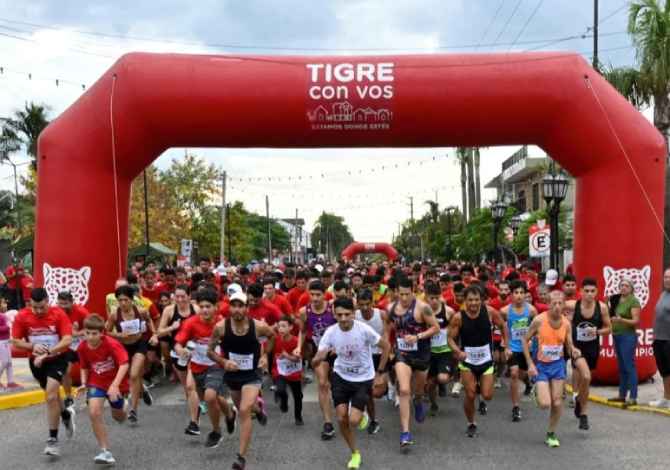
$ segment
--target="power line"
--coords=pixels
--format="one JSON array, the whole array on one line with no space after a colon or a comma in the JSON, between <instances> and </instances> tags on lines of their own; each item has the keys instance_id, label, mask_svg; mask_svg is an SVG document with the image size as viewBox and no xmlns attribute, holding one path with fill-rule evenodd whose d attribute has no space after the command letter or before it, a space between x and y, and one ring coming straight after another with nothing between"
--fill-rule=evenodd
<instances>
[{"instance_id":1,"label":"power line","mask_svg":"<svg viewBox=\"0 0 670 470\"><path fill-rule=\"evenodd\" d=\"M90 35L125 40L202 47L227 50L233 49L262 50L317 52L358 52L373 51L382 52L405 51L421 51L437 49L441 50L456 49L475 49L482 47L511 46L516 43L498 43L499 35L493 43L482 44L481 40L475 44L440 45L432 47L408 47L398 48L378 47L356 48L326 48L261 45L201 43L158 38L150 38L134 36L125 36L117 34L102 33L91 31L76 30L65 28L0 18L0 22L13 23L27 25L33 28L40 28L52 30L69 32L82 35ZM546 38L519 42L516 44L538 44L562 38ZM83 53L108 58L116 58L112 56L81 50L75 50ZM11 38L35 42L40 42L33 39L12 35ZM25 34L31 34L35 32L13 28L13 32L21 32ZM92 43L102 47L113 47L109 44ZM582 35L568 36L575 39L582 38ZM7 26L0 26L0 28L7 29Z\"/></svg>"},{"instance_id":2,"label":"power line","mask_svg":"<svg viewBox=\"0 0 670 470\"><path fill-rule=\"evenodd\" d=\"M495 43L497 43L500 38L506 30L517 11L523 0L519 0L516 5L514 9L508 18L502 29L499 33L494 42Z\"/></svg>"},{"instance_id":3,"label":"power line","mask_svg":"<svg viewBox=\"0 0 670 470\"><path fill-rule=\"evenodd\" d=\"M510 46L508 50L513 48L517 42L525 31L527 27L535 16L538 11L542 5L544 1L545 0L539 0L535 8L524 24L520 31L516 37L512 45L513 46Z\"/></svg>"},{"instance_id":4,"label":"power line","mask_svg":"<svg viewBox=\"0 0 670 470\"><path fill-rule=\"evenodd\" d=\"M482 41L484 40L491 28L498 16L501 10L504 5L505 0L501 0L501 1L497 9L492 17L481 38L477 46L477 50L481 44Z\"/></svg>"},{"instance_id":5,"label":"power line","mask_svg":"<svg viewBox=\"0 0 670 470\"><path fill-rule=\"evenodd\" d=\"M598 22L598 25L600 25L614 16L618 13L625 8L629 6L630 2L626 1L623 5L612 12L608 15L606 16Z\"/></svg>"}]
</instances>

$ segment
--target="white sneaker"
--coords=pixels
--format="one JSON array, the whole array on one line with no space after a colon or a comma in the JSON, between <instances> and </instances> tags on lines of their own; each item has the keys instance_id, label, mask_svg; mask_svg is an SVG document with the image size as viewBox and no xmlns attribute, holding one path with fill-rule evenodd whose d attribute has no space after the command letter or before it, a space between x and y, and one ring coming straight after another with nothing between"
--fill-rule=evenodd
<instances>
[{"instance_id":1,"label":"white sneaker","mask_svg":"<svg viewBox=\"0 0 670 470\"><path fill-rule=\"evenodd\" d=\"M658 408L666 408L664 409L670 408L670 400L663 398L656 400L650 402L649 405L650 406Z\"/></svg>"},{"instance_id":2,"label":"white sneaker","mask_svg":"<svg viewBox=\"0 0 670 470\"><path fill-rule=\"evenodd\" d=\"M501 389L502 387L502 383L500 379L501 378L496 378L494 385L494 388L497 389Z\"/></svg>"},{"instance_id":3,"label":"white sneaker","mask_svg":"<svg viewBox=\"0 0 670 470\"><path fill-rule=\"evenodd\" d=\"M58 440L55 438L50 438L47 440L47 444L44 450L44 454L49 456L58 457L60 456L60 448L59 450Z\"/></svg>"},{"instance_id":4,"label":"white sneaker","mask_svg":"<svg viewBox=\"0 0 670 470\"><path fill-rule=\"evenodd\" d=\"M388 387L387 398L388 401L395 401L396 398L396 394L395 387L392 385Z\"/></svg>"},{"instance_id":5,"label":"white sneaker","mask_svg":"<svg viewBox=\"0 0 670 470\"><path fill-rule=\"evenodd\" d=\"M116 462L112 454L109 450L102 450L99 454L95 456L94 460L96 464L110 465L114 465Z\"/></svg>"},{"instance_id":6,"label":"white sneaker","mask_svg":"<svg viewBox=\"0 0 670 470\"><path fill-rule=\"evenodd\" d=\"M451 394L451 396L455 398L459 397L463 386L460 382L456 382L452 387Z\"/></svg>"},{"instance_id":7,"label":"white sneaker","mask_svg":"<svg viewBox=\"0 0 670 470\"><path fill-rule=\"evenodd\" d=\"M576 393L572 393L568 398L568 405L570 408L574 408L577 395Z\"/></svg>"},{"instance_id":8,"label":"white sneaker","mask_svg":"<svg viewBox=\"0 0 670 470\"><path fill-rule=\"evenodd\" d=\"M76 430L76 425L75 420L76 414L74 406L70 406L65 409L69 414L69 419L62 419L63 426L64 426L66 431L66 435L68 439L72 439L74 437Z\"/></svg>"}]
</instances>

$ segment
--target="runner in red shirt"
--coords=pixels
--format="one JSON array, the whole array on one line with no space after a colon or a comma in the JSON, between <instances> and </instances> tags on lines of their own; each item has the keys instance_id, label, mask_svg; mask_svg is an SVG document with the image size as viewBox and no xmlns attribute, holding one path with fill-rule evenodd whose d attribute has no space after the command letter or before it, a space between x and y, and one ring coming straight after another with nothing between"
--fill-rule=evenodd
<instances>
[{"instance_id":1,"label":"runner in red shirt","mask_svg":"<svg viewBox=\"0 0 670 470\"><path fill-rule=\"evenodd\" d=\"M225 398L224 371L207 354L208 345L216 324L222 318L216 315L218 294L212 289L205 289L197 292L195 296L199 309L198 314L190 317L184 321L175 338L175 351L182 361L182 365L189 364L186 383L190 416L190 421L185 431L187 435L200 436L200 429L198 424L200 399L204 399L208 405L208 414L212 425L212 429L207 438L205 446L209 448L216 448L222 440L220 421L221 411L226 416L227 433L232 434L235 428L236 413L232 410Z\"/></svg>"},{"instance_id":2,"label":"runner in red shirt","mask_svg":"<svg viewBox=\"0 0 670 470\"><path fill-rule=\"evenodd\" d=\"M68 350L72 340L72 324L63 310L57 307L48 307L48 294L44 288L36 288L31 291L30 306L23 309L17 314L12 325L12 344L15 348L30 352L29 364L32 374L46 394L46 404L49 429L49 437L44 453L56 457L60 455L58 443L58 430L61 417L69 437L73 437L75 429L74 417L75 413L73 407L65 408L59 396L59 390L62 379L67 370L67 362L62 353Z\"/></svg>"},{"instance_id":3,"label":"runner in red shirt","mask_svg":"<svg viewBox=\"0 0 670 470\"><path fill-rule=\"evenodd\" d=\"M263 280L263 284L264 298L271 303L276 306L280 310L282 314L287 315L293 315L293 309L291 305L285 296L278 293L275 288L275 279L270 276L266 276Z\"/></svg>"},{"instance_id":4,"label":"runner in red shirt","mask_svg":"<svg viewBox=\"0 0 670 470\"><path fill-rule=\"evenodd\" d=\"M263 297L264 290L260 283L250 284L247 291L248 301L248 316L256 320L263 321L270 326L272 326L277 323L282 316L281 310L271 302Z\"/></svg>"},{"instance_id":5,"label":"runner in red shirt","mask_svg":"<svg viewBox=\"0 0 670 470\"><path fill-rule=\"evenodd\" d=\"M127 378L129 368L128 355L123 346L116 340L104 334L105 321L98 314L93 314L84 319L85 340L78 346L77 351L80 362L81 390L86 390L87 396L88 409L92 427L101 451L94 459L95 463L110 465L114 464L115 460L110 450L109 442L103 416L105 400L109 402L112 416L117 422L124 422L127 416L122 393L127 393L129 389Z\"/></svg>"},{"instance_id":6,"label":"runner in red shirt","mask_svg":"<svg viewBox=\"0 0 670 470\"><path fill-rule=\"evenodd\" d=\"M302 402L303 398L302 387L302 357L293 354L298 347L298 338L291 333L295 320L292 316L284 315L277 324L278 335L274 338L274 346L272 350L273 359L272 364L272 375L277 388L275 393L280 405L281 412L285 414L288 410L288 398L287 387L291 389L294 402L294 414L295 424L301 427L304 423L302 416Z\"/></svg>"},{"instance_id":7,"label":"runner in red shirt","mask_svg":"<svg viewBox=\"0 0 670 470\"><path fill-rule=\"evenodd\" d=\"M165 286L157 282L157 278L155 272L151 270L145 270L142 275L142 279L141 296L148 298L153 304L157 304L159 299L160 293L166 290Z\"/></svg>"},{"instance_id":8,"label":"runner in red shirt","mask_svg":"<svg viewBox=\"0 0 670 470\"><path fill-rule=\"evenodd\" d=\"M562 288L565 295L565 301L575 301L580 300L581 296L577 288L577 282L575 276L571 274L567 274L563 277Z\"/></svg>"},{"instance_id":9,"label":"runner in red shirt","mask_svg":"<svg viewBox=\"0 0 670 470\"><path fill-rule=\"evenodd\" d=\"M287 295L287 299L293 308L293 312L298 312L299 310L298 303L299 305L300 297L306 292L307 278L306 273L302 272L297 272L295 280L295 286L289 291Z\"/></svg>"},{"instance_id":10,"label":"runner in red shirt","mask_svg":"<svg viewBox=\"0 0 670 470\"><path fill-rule=\"evenodd\" d=\"M506 360L504 356L505 345L502 344L502 333L499 327L493 326L492 336L493 344L493 357L496 370L496 379L494 385L496 389L502 388L501 377L505 368ZM490 299L487 304L499 312L505 307L512 303L512 300L509 281L503 280L498 283L498 296Z\"/></svg>"},{"instance_id":11,"label":"runner in red shirt","mask_svg":"<svg viewBox=\"0 0 670 470\"><path fill-rule=\"evenodd\" d=\"M65 397L64 404L66 408L73 405L71 369L73 363L79 362L79 358L77 351L79 345L84 335L84 320L89 315L89 311L85 307L78 305L74 305L72 294L66 290L58 293L57 300L58 306L67 314L72 324L72 341L68 351L63 354L68 363L67 371L63 378L62 383L65 393Z\"/></svg>"}]
</instances>

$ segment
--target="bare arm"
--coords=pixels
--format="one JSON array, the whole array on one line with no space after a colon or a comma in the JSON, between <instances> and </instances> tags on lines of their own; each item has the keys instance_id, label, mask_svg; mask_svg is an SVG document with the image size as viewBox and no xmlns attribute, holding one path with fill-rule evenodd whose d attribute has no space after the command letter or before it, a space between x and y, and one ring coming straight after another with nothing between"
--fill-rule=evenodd
<instances>
[{"instance_id":1,"label":"bare arm","mask_svg":"<svg viewBox=\"0 0 670 470\"><path fill-rule=\"evenodd\" d=\"M168 328L168 324L172 319L175 313L176 305L171 305L166 307L161 316L158 328L157 335L159 337L163 337L168 336L179 327L179 323L176 323L176 329L174 324Z\"/></svg>"},{"instance_id":2,"label":"bare arm","mask_svg":"<svg viewBox=\"0 0 670 470\"><path fill-rule=\"evenodd\" d=\"M532 339L537 333L541 324L540 317L535 317L531 323L531 324L522 343L523 348L523 352L530 370L531 366L535 370L535 365L531 358L530 349L529 345Z\"/></svg>"},{"instance_id":3,"label":"bare arm","mask_svg":"<svg viewBox=\"0 0 670 470\"><path fill-rule=\"evenodd\" d=\"M429 327L427 330L417 335L417 340L420 340L432 337L440 332L439 324L432 310L429 305L425 304L421 312L423 322Z\"/></svg>"},{"instance_id":4,"label":"bare arm","mask_svg":"<svg viewBox=\"0 0 670 470\"><path fill-rule=\"evenodd\" d=\"M214 328L208 344L207 355L208 358L216 363L221 367L225 369L228 361L216 352L216 347L221 343L221 339L225 333L225 324L222 320Z\"/></svg>"},{"instance_id":5,"label":"bare arm","mask_svg":"<svg viewBox=\"0 0 670 470\"><path fill-rule=\"evenodd\" d=\"M597 331L597 334L604 336L610 334L612 330L612 324L609 311L609 307L604 303L600 301L602 324L603 322L602 328Z\"/></svg>"},{"instance_id":6,"label":"bare arm","mask_svg":"<svg viewBox=\"0 0 670 470\"><path fill-rule=\"evenodd\" d=\"M460 329L462 322L461 312L457 312L452 319L450 323L448 338L448 343L454 354L457 359L461 360L465 358L465 355L458 344L457 339L459 337Z\"/></svg>"}]
</instances>

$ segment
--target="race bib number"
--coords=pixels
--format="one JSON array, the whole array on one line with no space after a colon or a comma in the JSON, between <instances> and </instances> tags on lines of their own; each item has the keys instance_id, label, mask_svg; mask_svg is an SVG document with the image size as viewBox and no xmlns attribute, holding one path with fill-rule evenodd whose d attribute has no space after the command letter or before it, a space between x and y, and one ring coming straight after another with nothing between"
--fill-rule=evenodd
<instances>
[{"instance_id":1,"label":"race bib number","mask_svg":"<svg viewBox=\"0 0 670 470\"><path fill-rule=\"evenodd\" d=\"M211 366L216 363L207 356L208 344L197 342L199 343L194 343L193 348L191 359L195 364L206 366Z\"/></svg>"},{"instance_id":2,"label":"race bib number","mask_svg":"<svg viewBox=\"0 0 670 470\"><path fill-rule=\"evenodd\" d=\"M597 330L595 327L587 326L578 326L576 329L576 335L577 341L584 342L588 342L597 340Z\"/></svg>"},{"instance_id":3,"label":"race bib number","mask_svg":"<svg viewBox=\"0 0 670 470\"><path fill-rule=\"evenodd\" d=\"M244 371L253 370L253 354L237 354L230 352L229 355L229 359L236 363L240 371Z\"/></svg>"},{"instance_id":4,"label":"race bib number","mask_svg":"<svg viewBox=\"0 0 670 470\"><path fill-rule=\"evenodd\" d=\"M400 351L417 351L418 349L418 344L419 343L415 342L411 344L405 341L404 338L398 337L397 340L397 346Z\"/></svg>"},{"instance_id":5,"label":"race bib number","mask_svg":"<svg viewBox=\"0 0 670 470\"><path fill-rule=\"evenodd\" d=\"M431 347L442 347L447 346L448 342L447 335L447 329L441 329L439 333L431 337Z\"/></svg>"},{"instance_id":6,"label":"race bib number","mask_svg":"<svg viewBox=\"0 0 670 470\"><path fill-rule=\"evenodd\" d=\"M555 361L563 358L563 352L564 348L563 345L543 345L542 349L542 353L545 358L549 361Z\"/></svg>"},{"instance_id":7,"label":"race bib number","mask_svg":"<svg viewBox=\"0 0 670 470\"><path fill-rule=\"evenodd\" d=\"M73 336L72 339L69 349L76 351L82 340L81 337L77 337Z\"/></svg>"},{"instance_id":8,"label":"race bib number","mask_svg":"<svg viewBox=\"0 0 670 470\"><path fill-rule=\"evenodd\" d=\"M29 336L29 342L35 344L40 344L45 346L49 348L56 346L60 340L58 334L47 334L41 335Z\"/></svg>"},{"instance_id":9,"label":"race bib number","mask_svg":"<svg viewBox=\"0 0 670 470\"><path fill-rule=\"evenodd\" d=\"M484 364L492 360L490 344L489 346L488 344L483 346L477 347L465 347L466 358L466 362L475 366Z\"/></svg>"},{"instance_id":10,"label":"race bib number","mask_svg":"<svg viewBox=\"0 0 670 470\"><path fill-rule=\"evenodd\" d=\"M141 323L139 319L132 319L134 320L121 321L120 324L122 332L132 335L139 334L141 330Z\"/></svg>"},{"instance_id":11,"label":"race bib number","mask_svg":"<svg viewBox=\"0 0 670 470\"><path fill-rule=\"evenodd\" d=\"M355 376L357 376L361 374L361 367L357 365L350 365L344 364L342 367L344 373Z\"/></svg>"},{"instance_id":12,"label":"race bib number","mask_svg":"<svg viewBox=\"0 0 670 470\"><path fill-rule=\"evenodd\" d=\"M512 329L511 332L511 339L515 341L523 341L527 333L528 329L527 327L523 327L523 328Z\"/></svg>"},{"instance_id":13,"label":"race bib number","mask_svg":"<svg viewBox=\"0 0 670 470\"><path fill-rule=\"evenodd\" d=\"M293 361L289 359L285 358L277 358L277 368L280 376L288 376L302 371L302 360L297 361Z\"/></svg>"}]
</instances>

